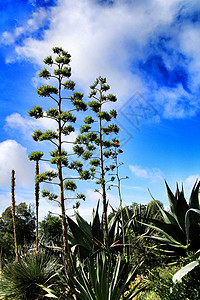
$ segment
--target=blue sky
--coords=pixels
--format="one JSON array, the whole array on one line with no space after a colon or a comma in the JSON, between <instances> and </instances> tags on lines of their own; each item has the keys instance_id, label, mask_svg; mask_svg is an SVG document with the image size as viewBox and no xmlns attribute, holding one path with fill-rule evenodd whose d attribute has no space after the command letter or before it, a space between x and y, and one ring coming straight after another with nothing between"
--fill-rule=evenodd
<instances>
[{"instance_id":1,"label":"blue sky","mask_svg":"<svg viewBox=\"0 0 200 300\"><path fill-rule=\"evenodd\" d=\"M37 75L43 66L42 60L51 53L52 46L60 46L71 53L72 79L76 82L78 91L84 92L86 102L90 84L100 75L106 77L113 93L117 96L118 124L121 128L121 139L124 151L120 159L125 163L121 168L121 177L130 176L123 182L122 189L124 205L128 205L134 202L148 203L151 199L148 192L148 188L156 199L161 200L167 207L168 203L164 182L165 178L174 191L176 182L183 183L187 196L199 175L200 157L199 127L200 103L199 97L200 89L200 10L198 1L171 0L167 1L154 0L126 1L64 0L60 1L36 0L7 0L0 4L0 80L1 107L0 122L0 160L1 164L0 177L0 213L10 204L10 176L12 168L16 169L17 185L17 202L25 201L29 203L34 202L34 164L28 161L27 155L36 150L48 151L48 144L38 144L32 141L31 133L38 128L47 129L53 125L45 121L36 121L30 118L27 113L34 105L40 105L46 108L52 106L37 96L36 89L41 83ZM93 193L94 186L91 181L86 184L81 184L79 190L86 193L87 199L79 211L90 220L92 207L96 206L98 195ZM41 204L40 219L49 211L58 211L57 207L42 199ZM117 191L110 190L108 196L112 205L118 207ZM42 163L41 170L48 170L50 165Z\"/></svg>"}]
</instances>

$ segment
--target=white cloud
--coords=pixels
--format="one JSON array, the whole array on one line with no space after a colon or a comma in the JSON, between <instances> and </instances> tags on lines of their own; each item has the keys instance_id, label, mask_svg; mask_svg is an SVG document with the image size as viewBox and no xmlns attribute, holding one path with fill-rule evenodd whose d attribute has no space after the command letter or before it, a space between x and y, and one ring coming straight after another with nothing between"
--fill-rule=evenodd
<instances>
[{"instance_id":1,"label":"white cloud","mask_svg":"<svg viewBox=\"0 0 200 300\"><path fill-rule=\"evenodd\" d=\"M9 32L7 31L3 32L2 37L0 42L3 44L7 45L12 44L22 35L24 35L28 36L32 33L36 31L42 26L43 26L46 21L48 17L48 11L41 7L35 12L34 11L30 19L22 26L17 26L13 32Z\"/></svg>"},{"instance_id":2,"label":"white cloud","mask_svg":"<svg viewBox=\"0 0 200 300\"><path fill-rule=\"evenodd\" d=\"M197 175L191 175L186 178L184 182L185 185L191 187L193 186L196 181L196 180L200 178L199 174L195 174Z\"/></svg>"},{"instance_id":3,"label":"white cloud","mask_svg":"<svg viewBox=\"0 0 200 300\"><path fill-rule=\"evenodd\" d=\"M195 115L197 108L199 108L199 105L194 106L194 96L190 95L190 93L184 90L183 86L180 84L176 86L178 87L172 88L166 87L162 87L154 92L153 95L154 100L156 104L156 107L159 107L159 112L162 112L162 115L166 118L172 119L190 117Z\"/></svg>"},{"instance_id":4,"label":"white cloud","mask_svg":"<svg viewBox=\"0 0 200 300\"><path fill-rule=\"evenodd\" d=\"M123 2L118 2L111 6L101 6L93 1L87 0L83 1L77 0L73 1L58 1L58 6L52 8L50 19L50 29L45 31L44 36L44 40L40 41L33 38L28 38L25 42L24 46L15 48L18 54L34 60L40 65L45 56L49 55L50 50L53 46L61 45L72 54L72 65L73 75L76 81L85 89L93 82L94 78L100 75L107 76L112 87L119 97L128 95L137 91L143 92L146 89L141 80L134 70L131 70L132 61L136 59L142 58L142 50L143 48L155 32L164 26L171 23L182 1L172 0L165 3L161 1L148 1L134 2L127 4Z\"/></svg>"},{"instance_id":5,"label":"white cloud","mask_svg":"<svg viewBox=\"0 0 200 300\"><path fill-rule=\"evenodd\" d=\"M51 130L55 130L56 123L54 122L56 121L46 118L37 119L26 118L22 117L19 113L14 113L6 117L6 123L5 128L13 129L14 130L21 130L23 134L25 134L27 137L27 134L30 134L34 131L32 130L40 129Z\"/></svg>"},{"instance_id":6,"label":"white cloud","mask_svg":"<svg viewBox=\"0 0 200 300\"><path fill-rule=\"evenodd\" d=\"M134 176L141 178L156 180L159 179L163 179L163 175L162 171L158 168L146 169L144 169L139 166L135 165L130 165L129 167Z\"/></svg>"},{"instance_id":7,"label":"white cloud","mask_svg":"<svg viewBox=\"0 0 200 300\"><path fill-rule=\"evenodd\" d=\"M56 127L57 123L55 121L48 118L35 119L27 118L22 117L19 113L14 113L6 117L6 122L5 129L12 129L13 131L17 130L21 131L25 138L29 137L30 138L33 133L34 130L39 130L37 129L44 130L55 130L58 128ZM73 142L76 138L78 136L78 132L76 131L70 134L67 138L63 135L63 137L62 135L63 141L67 141L69 143L63 143L63 149L66 151L71 152L74 145L70 142Z\"/></svg>"},{"instance_id":8,"label":"white cloud","mask_svg":"<svg viewBox=\"0 0 200 300\"><path fill-rule=\"evenodd\" d=\"M13 140L7 140L1 143L0 144L0 163L1 167L0 172L0 186L4 187L8 187L10 184L11 177L11 173L12 169L14 169L16 173L16 186L19 187L29 187L32 182L33 182L34 178L34 165L29 161L27 153L27 149L22 146L15 141Z\"/></svg>"},{"instance_id":9,"label":"white cloud","mask_svg":"<svg viewBox=\"0 0 200 300\"><path fill-rule=\"evenodd\" d=\"M98 200L101 200L101 195L97 192L95 192L95 191L91 189L87 189L86 192L86 196L88 200L92 203L93 203L97 204ZM107 200L108 200L110 205L114 206L119 205L119 201L118 197L117 197L110 193L106 193L107 195Z\"/></svg>"},{"instance_id":10,"label":"white cloud","mask_svg":"<svg viewBox=\"0 0 200 300\"><path fill-rule=\"evenodd\" d=\"M33 60L40 66L44 58L51 53L51 48L55 46L61 46L72 54L72 69L73 79L86 91L95 78L100 75L107 77L113 91L121 101L125 101L137 91L151 98L153 89L157 88L153 98L159 105L163 103L163 117L168 118L182 118L193 115L199 110L198 99L192 99L200 80L200 67L199 51L200 41L199 26L190 23L188 19L182 23L176 19L181 14L190 15L197 10L199 4L197 0L190 3L185 0L175 0L163 1L159 0L139 1L117 1L112 5L100 5L90 0L60 0L57 5L47 12L43 9L36 11L24 26L16 28L14 33L4 32L4 38L7 43L11 43L24 32L32 32L36 30L44 23L45 19L49 19L49 29L45 30L43 41L30 36L24 39L24 46L16 46L16 51L19 57ZM180 65L188 71L188 84L192 91L192 97L180 86L159 89L153 79L149 81L143 78L137 62L145 63L152 53L161 56L166 67L171 71L176 66ZM160 36L166 38L166 51L162 51L159 47L160 43ZM181 62L179 58L179 53L187 59Z\"/></svg>"},{"instance_id":11,"label":"white cloud","mask_svg":"<svg viewBox=\"0 0 200 300\"><path fill-rule=\"evenodd\" d=\"M179 39L180 46L180 50L187 56L189 62L188 66L188 70L190 75L190 88L194 91L199 84L200 80L200 57L199 53L200 45L200 33L199 24L197 25L191 24L193 25L186 25L180 34Z\"/></svg>"}]
</instances>

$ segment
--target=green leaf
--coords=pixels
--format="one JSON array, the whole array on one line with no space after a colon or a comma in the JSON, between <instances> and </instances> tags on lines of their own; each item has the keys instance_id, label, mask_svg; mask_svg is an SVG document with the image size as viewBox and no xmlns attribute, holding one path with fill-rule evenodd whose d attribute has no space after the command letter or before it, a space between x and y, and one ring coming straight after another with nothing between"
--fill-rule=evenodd
<instances>
[{"instance_id":1,"label":"green leaf","mask_svg":"<svg viewBox=\"0 0 200 300\"><path fill-rule=\"evenodd\" d=\"M77 185L71 180L67 180L64 185L64 187L66 190L75 191L77 189Z\"/></svg>"},{"instance_id":2,"label":"green leaf","mask_svg":"<svg viewBox=\"0 0 200 300\"><path fill-rule=\"evenodd\" d=\"M175 197L168 185L166 181L165 182L167 190L168 198L170 204L170 208L172 213L174 216L175 218L176 214L176 208L177 202Z\"/></svg>"},{"instance_id":3,"label":"green leaf","mask_svg":"<svg viewBox=\"0 0 200 300\"><path fill-rule=\"evenodd\" d=\"M85 233L83 228L77 225L71 218L67 216L67 221L70 229L72 233L77 245L81 245L82 246L89 251L91 251L93 246L92 239Z\"/></svg>"},{"instance_id":4,"label":"green leaf","mask_svg":"<svg viewBox=\"0 0 200 300\"><path fill-rule=\"evenodd\" d=\"M43 157L44 153L40 151L35 151L37 152L32 152L29 156L29 160L38 161Z\"/></svg>"},{"instance_id":5,"label":"green leaf","mask_svg":"<svg viewBox=\"0 0 200 300\"><path fill-rule=\"evenodd\" d=\"M95 123L94 122L94 120L91 116L87 116L84 121L84 123L89 124Z\"/></svg>"},{"instance_id":6,"label":"green leaf","mask_svg":"<svg viewBox=\"0 0 200 300\"><path fill-rule=\"evenodd\" d=\"M64 126L61 131L65 136L66 134L66 136L71 134L71 133L75 131L75 128L71 125L67 125L69 126Z\"/></svg>"},{"instance_id":7,"label":"green leaf","mask_svg":"<svg viewBox=\"0 0 200 300\"><path fill-rule=\"evenodd\" d=\"M110 121L112 117L109 113L105 112L99 112L97 115L98 118L101 119L105 120L109 122Z\"/></svg>"},{"instance_id":8,"label":"green leaf","mask_svg":"<svg viewBox=\"0 0 200 300\"><path fill-rule=\"evenodd\" d=\"M53 171L47 171L45 172L40 174L36 176L36 182L42 182L48 180L46 181L51 181L58 176L58 173Z\"/></svg>"},{"instance_id":9,"label":"green leaf","mask_svg":"<svg viewBox=\"0 0 200 300\"><path fill-rule=\"evenodd\" d=\"M46 78L44 79L49 79L51 77L51 73L45 68L42 70L41 71L39 74L39 77Z\"/></svg>"},{"instance_id":10,"label":"green leaf","mask_svg":"<svg viewBox=\"0 0 200 300\"><path fill-rule=\"evenodd\" d=\"M48 110L47 109L46 115L47 113L47 116L54 118L54 119L58 117L58 112L59 114L58 109L52 108Z\"/></svg>"},{"instance_id":11,"label":"green leaf","mask_svg":"<svg viewBox=\"0 0 200 300\"><path fill-rule=\"evenodd\" d=\"M75 87L75 83L73 81L69 80L67 81L63 84L64 88L65 89L72 90L73 91Z\"/></svg>"},{"instance_id":12,"label":"green leaf","mask_svg":"<svg viewBox=\"0 0 200 300\"><path fill-rule=\"evenodd\" d=\"M55 295L55 291L51 290L53 289L47 288L45 286L38 284L38 286L39 286L46 292L48 293L45 295L45 297L50 298L58 299L59 298Z\"/></svg>"},{"instance_id":13,"label":"green leaf","mask_svg":"<svg viewBox=\"0 0 200 300\"><path fill-rule=\"evenodd\" d=\"M37 106L35 107L28 112L30 117L34 117L36 119L42 118L44 113L42 108L43 107Z\"/></svg>"},{"instance_id":14,"label":"green leaf","mask_svg":"<svg viewBox=\"0 0 200 300\"><path fill-rule=\"evenodd\" d=\"M88 125L84 125L80 127L82 128L80 130L81 134L85 132L88 132L91 128L92 127Z\"/></svg>"},{"instance_id":15,"label":"green leaf","mask_svg":"<svg viewBox=\"0 0 200 300\"><path fill-rule=\"evenodd\" d=\"M76 117L74 116L69 112L64 112L58 117L64 122L70 122L75 123L76 121Z\"/></svg>"},{"instance_id":16,"label":"green leaf","mask_svg":"<svg viewBox=\"0 0 200 300\"><path fill-rule=\"evenodd\" d=\"M97 113L98 113L101 106L101 104L96 101L90 101L88 104L88 105L92 110L93 111Z\"/></svg>"},{"instance_id":17,"label":"green leaf","mask_svg":"<svg viewBox=\"0 0 200 300\"><path fill-rule=\"evenodd\" d=\"M189 208L191 208L200 209L199 199L199 195L200 181L197 179L194 185L190 196L189 203Z\"/></svg>"},{"instance_id":18,"label":"green leaf","mask_svg":"<svg viewBox=\"0 0 200 300\"><path fill-rule=\"evenodd\" d=\"M190 227L190 221L189 214L192 212L196 212L194 213L200 214L200 210L198 209L190 208L187 212L185 216L185 228L187 240L187 244L189 243L189 239Z\"/></svg>"},{"instance_id":19,"label":"green leaf","mask_svg":"<svg viewBox=\"0 0 200 300\"><path fill-rule=\"evenodd\" d=\"M47 130L47 131L43 133L39 136L39 140L41 141L48 140L56 139L58 138L58 134L55 132L51 130Z\"/></svg>"},{"instance_id":20,"label":"green leaf","mask_svg":"<svg viewBox=\"0 0 200 300\"><path fill-rule=\"evenodd\" d=\"M43 62L46 64L51 66L53 63L53 61L52 56L48 56L50 57L45 58Z\"/></svg>"},{"instance_id":21,"label":"green leaf","mask_svg":"<svg viewBox=\"0 0 200 300\"><path fill-rule=\"evenodd\" d=\"M34 141L40 141L40 138L43 133L41 130L38 130L34 132L32 136Z\"/></svg>"},{"instance_id":22,"label":"green leaf","mask_svg":"<svg viewBox=\"0 0 200 300\"><path fill-rule=\"evenodd\" d=\"M174 284L175 284L180 281L183 277L193 270L195 267L199 266L200 261L199 260L195 260L197 261L194 261L181 268L178 272L176 272L172 279Z\"/></svg>"},{"instance_id":23,"label":"green leaf","mask_svg":"<svg viewBox=\"0 0 200 300\"><path fill-rule=\"evenodd\" d=\"M86 220L83 219L79 213L75 212L74 212L76 220L76 221L78 225L82 230L85 234L85 236L86 234L91 241L92 241L92 232L91 227Z\"/></svg>"},{"instance_id":24,"label":"green leaf","mask_svg":"<svg viewBox=\"0 0 200 300\"><path fill-rule=\"evenodd\" d=\"M56 69L54 70L54 74L57 76L62 75L64 77L68 77L68 79L71 75L71 67L65 67L61 69Z\"/></svg>"},{"instance_id":25,"label":"green leaf","mask_svg":"<svg viewBox=\"0 0 200 300\"><path fill-rule=\"evenodd\" d=\"M117 97L111 94L110 94L106 97L108 101L112 102L116 102L117 101Z\"/></svg>"},{"instance_id":26,"label":"green leaf","mask_svg":"<svg viewBox=\"0 0 200 300\"><path fill-rule=\"evenodd\" d=\"M41 96L46 97L50 97L51 94L56 94L57 96L58 92L58 89L55 87L46 85L45 87L44 85L42 86L37 89L37 93Z\"/></svg>"}]
</instances>

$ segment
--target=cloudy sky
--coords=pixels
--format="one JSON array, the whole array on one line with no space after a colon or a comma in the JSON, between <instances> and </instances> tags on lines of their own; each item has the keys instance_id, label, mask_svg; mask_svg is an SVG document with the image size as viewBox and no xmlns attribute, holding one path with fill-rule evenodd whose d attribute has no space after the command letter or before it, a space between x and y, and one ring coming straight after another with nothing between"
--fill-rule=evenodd
<instances>
[{"instance_id":1,"label":"cloudy sky","mask_svg":"<svg viewBox=\"0 0 200 300\"><path fill-rule=\"evenodd\" d=\"M76 82L77 90L83 92L86 102L90 84L100 75L106 77L112 92L119 98L116 106L118 113L117 122L121 129L121 143L124 151L120 160L125 163L121 168L121 177L127 176L130 178L123 181L122 188L124 206L136 202L148 203L151 199L147 189L149 189L155 198L168 205L164 182L165 178L174 191L176 182L183 183L187 196L200 172L200 138L199 130L200 102L199 98L200 90L200 14L199 1L167 0L118 0L114 1L80 0L4 0L0 5L0 80L1 109L0 120L0 213L10 204L10 175L13 168L16 172L16 181L17 203L24 201L28 203L34 202L34 164L29 161L27 156L33 151L40 150L48 152L48 144L43 145L32 141L31 133L38 128L45 130L53 127L52 122L39 121L29 118L28 112L35 104L51 108L51 104L38 97L36 90L41 83L37 75L43 66L43 59L51 53L52 46L60 46L71 54L72 79ZM91 209L96 206L98 195L93 193L93 184L89 182L80 187L88 198L79 211L90 220ZM49 211L58 211L55 204L51 204L45 200L41 200L40 219ZM108 195L112 205L119 206L116 191L111 190ZM52 168L47 163L43 163L40 168L44 171Z\"/></svg>"}]
</instances>

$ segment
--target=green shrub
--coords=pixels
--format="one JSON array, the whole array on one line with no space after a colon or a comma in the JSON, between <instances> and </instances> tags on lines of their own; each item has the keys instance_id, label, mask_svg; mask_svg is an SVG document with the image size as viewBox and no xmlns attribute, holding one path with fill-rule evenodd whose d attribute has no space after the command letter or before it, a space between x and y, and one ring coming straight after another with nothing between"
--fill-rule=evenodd
<instances>
[{"instance_id":1,"label":"green shrub","mask_svg":"<svg viewBox=\"0 0 200 300\"><path fill-rule=\"evenodd\" d=\"M36 300L43 299L45 293L39 285L44 285L55 272L57 265L57 259L44 252L28 254L27 255L19 259L19 261L10 263L5 266L0 276L0 295L1 299L5 299L26 300Z\"/></svg>"},{"instance_id":2,"label":"green shrub","mask_svg":"<svg viewBox=\"0 0 200 300\"><path fill-rule=\"evenodd\" d=\"M151 271L147 279L143 280L149 283L148 290L140 294L137 298L137 300L157 299L158 300L175 300L179 299L190 300L200 299L200 268L196 268L183 278L180 282L173 286L172 278L176 271L180 269L185 263L193 260L195 255L191 254L193 255L189 255L187 259L181 259L176 265L170 266L165 266L156 268Z\"/></svg>"}]
</instances>

